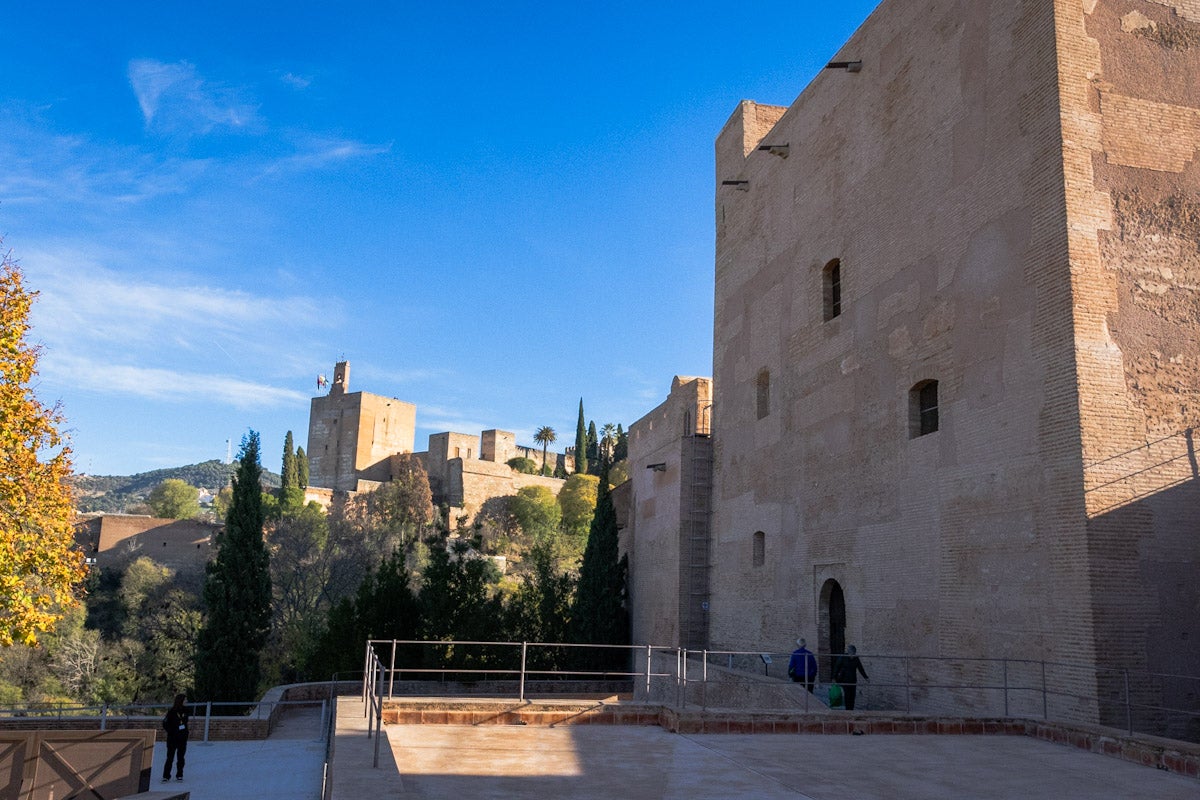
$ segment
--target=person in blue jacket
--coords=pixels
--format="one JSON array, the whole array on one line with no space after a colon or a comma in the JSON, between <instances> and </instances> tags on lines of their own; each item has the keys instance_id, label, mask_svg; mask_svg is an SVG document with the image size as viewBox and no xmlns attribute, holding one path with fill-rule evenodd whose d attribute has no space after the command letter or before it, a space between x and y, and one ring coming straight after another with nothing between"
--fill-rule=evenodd
<instances>
[{"instance_id":1,"label":"person in blue jacket","mask_svg":"<svg viewBox=\"0 0 1200 800\"><path fill-rule=\"evenodd\" d=\"M796 640L798 648L792 652L788 667L788 674L792 681L804 683L809 693L813 692L818 669L817 661L814 654L806 648L806 641L803 637Z\"/></svg>"}]
</instances>

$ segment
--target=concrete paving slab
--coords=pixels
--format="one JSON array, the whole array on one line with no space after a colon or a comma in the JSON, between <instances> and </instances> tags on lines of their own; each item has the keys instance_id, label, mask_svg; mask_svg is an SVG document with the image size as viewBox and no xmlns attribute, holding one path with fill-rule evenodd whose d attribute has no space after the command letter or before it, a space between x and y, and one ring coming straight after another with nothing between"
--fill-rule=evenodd
<instances>
[{"instance_id":1,"label":"concrete paving slab","mask_svg":"<svg viewBox=\"0 0 1200 800\"><path fill-rule=\"evenodd\" d=\"M319 800L323 773L325 744L319 740L319 711L304 710L288 713L269 739L256 741L189 742L184 781L180 783L172 779L169 784L161 783L161 773L165 760L165 743L155 744L151 790L182 788L190 791L190 800Z\"/></svg>"},{"instance_id":2,"label":"concrete paving slab","mask_svg":"<svg viewBox=\"0 0 1200 800\"><path fill-rule=\"evenodd\" d=\"M582 726L574 727L406 725L385 726L379 769L370 768L374 741L367 738L361 703L343 698L340 704L334 764L333 800L394 797L416 800L455 797L504 798L619 798L626 800L727 800L731 798L836 800L882 798L902 800L1033 798L1096 800L1153 797L1157 800L1200 799L1199 781L1068 747L1019 736L782 735L678 734L647 726Z\"/></svg>"}]
</instances>

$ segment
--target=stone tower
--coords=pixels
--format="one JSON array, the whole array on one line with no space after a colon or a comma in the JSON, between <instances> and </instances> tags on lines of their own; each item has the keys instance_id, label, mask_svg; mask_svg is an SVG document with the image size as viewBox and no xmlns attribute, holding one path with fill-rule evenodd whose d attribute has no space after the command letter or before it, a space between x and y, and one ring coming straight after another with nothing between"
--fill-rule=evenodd
<instances>
[{"instance_id":1,"label":"stone tower","mask_svg":"<svg viewBox=\"0 0 1200 800\"><path fill-rule=\"evenodd\" d=\"M389 457L396 454L414 452L416 406L393 398L362 392L349 393L349 362L338 362L329 394L311 399L307 454L310 466L310 485L338 491L359 491L360 481L381 482L391 479Z\"/></svg>"},{"instance_id":2,"label":"stone tower","mask_svg":"<svg viewBox=\"0 0 1200 800\"><path fill-rule=\"evenodd\" d=\"M717 139L711 648L784 648L802 631L827 652L853 642L869 653L1071 661L1090 666L1063 679L1068 694L1052 701L1089 720L1116 720L1122 670L1196 674L1200 658L1200 491L1192 431L1200 412L1200 46L1200 6L1166 0L885 0L835 57L789 108L742 102ZM1147 704L1186 702L1148 685Z\"/></svg>"}]
</instances>

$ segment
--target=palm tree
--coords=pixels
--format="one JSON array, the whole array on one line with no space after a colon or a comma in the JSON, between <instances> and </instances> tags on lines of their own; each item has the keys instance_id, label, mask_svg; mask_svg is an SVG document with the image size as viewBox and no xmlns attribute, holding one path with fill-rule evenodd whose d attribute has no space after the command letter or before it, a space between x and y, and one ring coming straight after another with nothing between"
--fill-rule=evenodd
<instances>
[{"instance_id":1,"label":"palm tree","mask_svg":"<svg viewBox=\"0 0 1200 800\"><path fill-rule=\"evenodd\" d=\"M605 463L611 462L611 458L616 441L616 426L612 423L607 423L602 426L601 431L602 436L601 441L601 450L603 459Z\"/></svg>"},{"instance_id":2,"label":"palm tree","mask_svg":"<svg viewBox=\"0 0 1200 800\"><path fill-rule=\"evenodd\" d=\"M547 449L549 444L555 442L557 438L556 433L552 427L544 426L535 431L534 441L543 445L543 457L542 470L545 474L548 468L547 459Z\"/></svg>"}]
</instances>

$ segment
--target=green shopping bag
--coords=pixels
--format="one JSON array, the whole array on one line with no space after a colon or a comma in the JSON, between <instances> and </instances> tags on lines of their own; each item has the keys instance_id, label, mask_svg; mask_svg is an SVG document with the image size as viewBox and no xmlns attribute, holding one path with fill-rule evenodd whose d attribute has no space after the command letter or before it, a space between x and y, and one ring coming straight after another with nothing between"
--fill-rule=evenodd
<instances>
[{"instance_id":1,"label":"green shopping bag","mask_svg":"<svg viewBox=\"0 0 1200 800\"><path fill-rule=\"evenodd\" d=\"M842 687L835 683L830 685L828 694L829 706L831 708L839 708L843 706L844 699Z\"/></svg>"}]
</instances>

